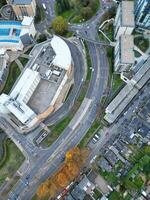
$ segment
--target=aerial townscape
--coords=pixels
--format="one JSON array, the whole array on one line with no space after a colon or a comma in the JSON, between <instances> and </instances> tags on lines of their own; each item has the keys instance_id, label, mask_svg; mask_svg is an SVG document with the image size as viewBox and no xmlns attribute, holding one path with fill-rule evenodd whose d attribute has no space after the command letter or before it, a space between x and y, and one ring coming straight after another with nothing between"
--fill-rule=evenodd
<instances>
[{"instance_id":1,"label":"aerial townscape","mask_svg":"<svg viewBox=\"0 0 150 200\"><path fill-rule=\"evenodd\" d=\"M150 0L0 0L0 200L150 200Z\"/></svg>"}]
</instances>

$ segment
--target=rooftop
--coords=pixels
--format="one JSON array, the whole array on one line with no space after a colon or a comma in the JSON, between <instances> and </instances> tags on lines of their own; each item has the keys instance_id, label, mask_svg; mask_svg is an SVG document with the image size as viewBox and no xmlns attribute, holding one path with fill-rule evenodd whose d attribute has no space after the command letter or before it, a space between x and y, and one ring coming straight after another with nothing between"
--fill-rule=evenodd
<instances>
[{"instance_id":1,"label":"rooftop","mask_svg":"<svg viewBox=\"0 0 150 200\"><path fill-rule=\"evenodd\" d=\"M121 59L122 63L129 63L133 64L135 62L134 49L134 39L132 35L123 35L120 37L121 47Z\"/></svg>"},{"instance_id":2,"label":"rooftop","mask_svg":"<svg viewBox=\"0 0 150 200\"><path fill-rule=\"evenodd\" d=\"M29 4L33 1L31 0L12 0L11 3L13 4L17 4L22 5Z\"/></svg>"},{"instance_id":3,"label":"rooftop","mask_svg":"<svg viewBox=\"0 0 150 200\"><path fill-rule=\"evenodd\" d=\"M125 26L135 26L134 17L134 2L132 1L122 1L121 5L122 19L122 25Z\"/></svg>"}]
</instances>

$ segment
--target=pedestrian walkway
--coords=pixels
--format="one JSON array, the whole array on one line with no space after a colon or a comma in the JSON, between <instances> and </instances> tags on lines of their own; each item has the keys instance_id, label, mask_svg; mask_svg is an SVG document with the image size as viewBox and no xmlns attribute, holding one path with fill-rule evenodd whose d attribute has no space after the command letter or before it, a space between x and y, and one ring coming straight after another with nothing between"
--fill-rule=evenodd
<instances>
[{"instance_id":1,"label":"pedestrian walkway","mask_svg":"<svg viewBox=\"0 0 150 200\"><path fill-rule=\"evenodd\" d=\"M21 71L22 71L24 67L23 66L19 59L16 59L15 61Z\"/></svg>"}]
</instances>

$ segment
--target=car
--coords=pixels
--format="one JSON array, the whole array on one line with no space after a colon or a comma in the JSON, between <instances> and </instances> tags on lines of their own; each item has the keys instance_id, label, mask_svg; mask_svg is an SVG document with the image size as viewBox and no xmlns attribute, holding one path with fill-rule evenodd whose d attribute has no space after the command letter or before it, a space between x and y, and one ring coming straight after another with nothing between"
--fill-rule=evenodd
<instances>
[{"instance_id":1,"label":"car","mask_svg":"<svg viewBox=\"0 0 150 200\"><path fill-rule=\"evenodd\" d=\"M94 134L96 135L94 136L97 140L98 139L100 138L98 134Z\"/></svg>"},{"instance_id":2,"label":"car","mask_svg":"<svg viewBox=\"0 0 150 200\"><path fill-rule=\"evenodd\" d=\"M93 138L92 141L94 144L97 142L97 139Z\"/></svg>"}]
</instances>

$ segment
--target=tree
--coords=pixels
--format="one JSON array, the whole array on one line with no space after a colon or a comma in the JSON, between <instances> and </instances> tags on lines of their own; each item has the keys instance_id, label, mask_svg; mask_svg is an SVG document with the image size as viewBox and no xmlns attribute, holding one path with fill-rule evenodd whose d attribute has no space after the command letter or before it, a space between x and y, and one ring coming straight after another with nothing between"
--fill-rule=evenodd
<instances>
[{"instance_id":1,"label":"tree","mask_svg":"<svg viewBox=\"0 0 150 200\"><path fill-rule=\"evenodd\" d=\"M59 192L65 188L66 188L69 183L70 182L74 180L78 175L82 166L83 166L85 160L88 154L88 151L83 149L83 150L78 149L80 148L75 147L67 152L66 155L65 161L59 170L51 177L46 180L38 189L37 194L39 198L49 197L53 198Z\"/></svg>"},{"instance_id":2,"label":"tree","mask_svg":"<svg viewBox=\"0 0 150 200\"><path fill-rule=\"evenodd\" d=\"M59 16L55 18L52 22L52 27L54 30L56 34L63 35L68 29L68 24L66 20L67 19L62 18L64 17Z\"/></svg>"},{"instance_id":3,"label":"tree","mask_svg":"<svg viewBox=\"0 0 150 200\"><path fill-rule=\"evenodd\" d=\"M92 16L93 13L91 8L89 7L83 7L81 10L81 14L83 18L88 19Z\"/></svg>"}]
</instances>

